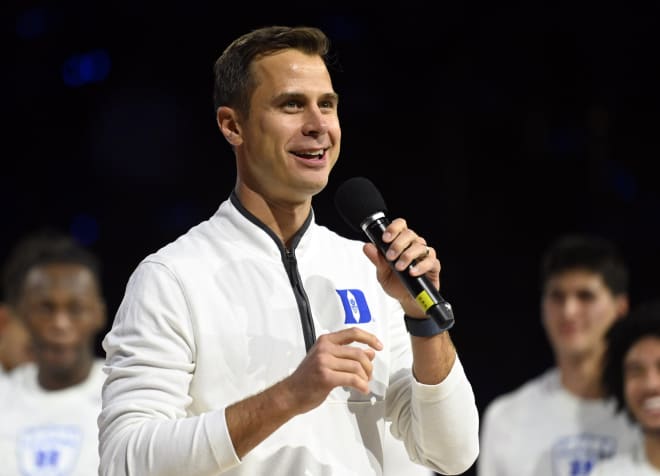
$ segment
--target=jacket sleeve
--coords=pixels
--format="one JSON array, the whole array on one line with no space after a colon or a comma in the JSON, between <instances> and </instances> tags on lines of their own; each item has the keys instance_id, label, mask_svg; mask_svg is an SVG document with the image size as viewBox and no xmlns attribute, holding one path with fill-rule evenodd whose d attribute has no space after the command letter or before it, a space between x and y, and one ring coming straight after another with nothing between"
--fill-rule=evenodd
<instances>
[{"instance_id":1,"label":"jacket sleeve","mask_svg":"<svg viewBox=\"0 0 660 476\"><path fill-rule=\"evenodd\" d=\"M189 416L185 409L192 403L188 392L194 369L195 346L189 318L190 312L182 289L174 275L162 264L144 261L140 264L131 277L111 329L104 339L103 346L106 353L105 371L107 375L102 394L103 404L98 420L99 432L100 476L147 475L206 475L217 474L239 463L228 433L223 408L197 416Z\"/></svg>"},{"instance_id":2,"label":"jacket sleeve","mask_svg":"<svg viewBox=\"0 0 660 476\"><path fill-rule=\"evenodd\" d=\"M442 474L450 475L463 473L473 465L479 453L479 415L472 387L467 377L458 354L449 375L437 385L425 385L414 380L410 366L412 362L409 337L403 326L403 320L399 312L399 321L395 321L393 344L393 371L388 389L387 404L387 418L392 420L391 431L396 438L403 440L409 455L412 460Z\"/></svg>"}]
</instances>

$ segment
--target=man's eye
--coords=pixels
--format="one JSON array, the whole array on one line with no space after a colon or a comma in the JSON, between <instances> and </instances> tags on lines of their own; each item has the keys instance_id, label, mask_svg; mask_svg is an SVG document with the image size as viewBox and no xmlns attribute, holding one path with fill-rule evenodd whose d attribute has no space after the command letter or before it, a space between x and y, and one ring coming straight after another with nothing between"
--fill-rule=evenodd
<instances>
[{"instance_id":1,"label":"man's eye","mask_svg":"<svg viewBox=\"0 0 660 476\"><path fill-rule=\"evenodd\" d=\"M547 296L550 301L554 302L562 302L565 298L564 294L558 291L552 291L548 292Z\"/></svg>"},{"instance_id":2,"label":"man's eye","mask_svg":"<svg viewBox=\"0 0 660 476\"><path fill-rule=\"evenodd\" d=\"M644 374L644 368L638 365L628 365L624 367L624 371L625 377L630 378L635 378L640 376Z\"/></svg>"},{"instance_id":3,"label":"man's eye","mask_svg":"<svg viewBox=\"0 0 660 476\"><path fill-rule=\"evenodd\" d=\"M69 313L74 316L76 316L82 314L85 310L83 306L77 303L76 303L69 305Z\"/></svg>"},{"instance_id":4,"label":"man's eye","mask_svg":"<svg viewBox=\"0 0 660 476\"><path fill-rule=\"evenodd\" d=\"M596 296L591 292L583 291L585 292L580 292L578 293L578 297L581 301L586 302L590 302L595 300Z\"/></svg>"}]
</instances>

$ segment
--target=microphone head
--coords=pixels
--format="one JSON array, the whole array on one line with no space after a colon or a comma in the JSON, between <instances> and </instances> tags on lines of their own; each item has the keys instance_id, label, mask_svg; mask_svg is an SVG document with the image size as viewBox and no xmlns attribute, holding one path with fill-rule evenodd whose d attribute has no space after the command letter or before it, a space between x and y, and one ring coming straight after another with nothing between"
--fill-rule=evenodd
<instances>
[{"instance_id":1,"label":"microphone head","mask_svg":"<svg viewBox=\"0 0 660 476\"><path fill-rule=\"evenodd\" d=\"M373 183L368 179L364 177L354 177L347 180L339 186L335 194L335 205L340 215L350 227L359 232L362 232L361 226L362 222L367 218L379 212L387 213L387 208L385 202L381 194Z\"/></svg>"}]
</instances>

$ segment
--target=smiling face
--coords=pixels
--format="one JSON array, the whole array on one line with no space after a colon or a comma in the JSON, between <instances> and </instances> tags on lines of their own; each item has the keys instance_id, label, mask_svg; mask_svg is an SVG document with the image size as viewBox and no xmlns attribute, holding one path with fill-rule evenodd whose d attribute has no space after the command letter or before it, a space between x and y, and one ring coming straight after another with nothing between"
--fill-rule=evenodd
<instances>
[{"instance_id":1,"label":"smiling face","mask_svg":"<svg viewBox=\"0 0 660 476\"><path fill-rule=\"evenodd\" d=\"M646 432L653 432L660 435L660 337L648 336L640 339L633 344L626 354L623 363L624 395L628 409L635 419Z\"/></svg>"},{"instance_id":2,"label":"smiling face","mask_svg":"<svg viewBox=\"0 0 660 476\"><path fill-rule=\"evenodd\" d=\"M604 349L604 335L613 322L624 314L627 309L627 299L622 296L614 296L599 274L582 269L566 270L550 278L546 284L543 296L542 307L543 322L549 339L557 358L576 359L600 355Z\"/></svg>"},{"instance_id":3,"label":"smiling face","mask_svg":"<svg viewBox=\"0 0 660 476\"><path fill-rule=\"evenodd\" d=\"M239 179L239 187L244 186L262 196L269 203L288 205L309 204L312 197L327 185L329 174L339 157L341 132L338 116L338 97L334 91L329 73L322 58L316 55L308 55L293 48L258 58L252 65L252 72L256 85L251 98L249 116L240 118L236 111L226 108L219 115L219 121L226 137L236 150ZM228 127L222 127L222 114L230 110L232 121L223 123Z\"/></svg>"}]
</instances>

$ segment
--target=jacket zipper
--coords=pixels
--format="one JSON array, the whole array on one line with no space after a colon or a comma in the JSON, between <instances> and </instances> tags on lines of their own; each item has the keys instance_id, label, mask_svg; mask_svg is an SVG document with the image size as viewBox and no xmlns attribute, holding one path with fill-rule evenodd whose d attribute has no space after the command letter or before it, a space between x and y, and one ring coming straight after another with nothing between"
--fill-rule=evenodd
<instances>
[{"instance_id":1,"label":"jacket zipper","mask_svg":"<svg viewBox=\"0 0 660 476\"><path fill-rule=\"evenodd\" d=\"M297 260L293 251L285 248L285 267L291 284L293 289L295 298L299 309L306 351L309 351L316 339L314 326L308 299L301 281L297 266Z\"/></svg>"}]
</instances>

